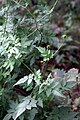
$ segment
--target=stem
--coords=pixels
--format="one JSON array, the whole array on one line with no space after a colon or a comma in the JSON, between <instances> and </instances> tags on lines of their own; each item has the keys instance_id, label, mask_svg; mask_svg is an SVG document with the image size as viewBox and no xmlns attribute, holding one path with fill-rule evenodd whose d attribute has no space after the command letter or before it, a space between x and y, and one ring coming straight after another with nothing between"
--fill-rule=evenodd
<instances>
[{"instance_id":1,"label":"stem","mask_svg":"<svg viewBox=\"0 0 80 120\"><path fill-rule=\"evenodd\" d=\"M22 62L23 65L32 73L34 73L26 64Z\"/></svg>"},{"instance_id":2,"label":"stem","mask_svg":"<svg viewBox=\"0 0 80 120\"><path fill-rule=\"evenodd\" d=\"M44 68L43 77L44 77L47 69L48 61L44 62L46 63L42 63L45 64Z\"/></svg>"},{"instance_id":3,"label":"stem","mask_svg":"<svg viewBox=\"0 0 80 120\"><path fill-rule=\"evenodd\" d=\"M30 14L32 18L34 18L33 14L27 9L27 7L22 5L18 2L14 0L12 0L13 2L20 6L24 9L26 9L29 14Z\"/></svg>"},{"instance_id":4,"label":"stem","mask_svg":"<svg viewBox=\"0 0 80 120\"><path fill-rule=\"evenodd\" d=\"M50 11L45 15L36 22L39 22L40 21L47 16L51 14L54 10L59 0L56 0L56 1Z\"/></svg>"},{"instance_id":5,"label":"stem","mask_svg":"<svg viewBox=\"0 0 80 120\"><path fill-rule=\"evenodd\" d=\"M34 20L35 22L36 28L39 32L41 36L41 41L42 39L42 32L39 30L38 25L37 23L47 16L51 14L55 8L56 4L57 6L58 0L56 0L56 1L50 11L40 19L37 21L35 17L30 11L31 10L28 10L26 6L21 5L20 3L14 0L11 0L14 2L18 5L27 10L27 11L31 16ZM35 32L32 32L29 36L33 34ZM36 30L35 29L35 31L36 31Z\"/></svg>"},{"instance_id":6,"label":"stem","mask_svg":"<svg viewBox=\"0 0 80 120\"><path fill-rule=\"evenodd\" d=\"M31 73L35 74L34 73L31 69L31 68L28 67L25 63L20 60L17 61L21 62Z\"/></svg>"},{"instance_id":7,"label":"stem","mask_svg":"<svg viewBox=\"0 0 80 120\"><path fill-rule=\"evenodd\" d=\"M39 32L41 35L42 36L42 34L38 27L38 26L35 16L29 11L31 10L26 9L28 8L22 5L18 2L14 0L11 0L14 2L18 5L22 7L22 8L27 10L27 11L31 16L34 20L35 22L36 28L34 32L33 32L29 35L28 36L28 37L33 34L36 30L39 31ZM43 37L41 37L41 38L42 38Z\"/></svg>"},{"instance_id":8,"label":"stem","mask_svg":"<svg viewBox=\"0 0 80 120\"><path fill-rule=\"evenodd\" d=\"M56 50L56 51L53 56L53 57L58 53L62 46L64 46L64 44L62 45L57 49L59 50Z\"/></svg>"},{"instance_id":9,"label":"stem","mask_svg":"<svg viewBox=\"0 0 80 120\"><path fill-rule=\"evenodd\" d=\"M37 29L36 29L31 33L26 37L29 37L37 31Z\"/></svg>"}]
</instances>

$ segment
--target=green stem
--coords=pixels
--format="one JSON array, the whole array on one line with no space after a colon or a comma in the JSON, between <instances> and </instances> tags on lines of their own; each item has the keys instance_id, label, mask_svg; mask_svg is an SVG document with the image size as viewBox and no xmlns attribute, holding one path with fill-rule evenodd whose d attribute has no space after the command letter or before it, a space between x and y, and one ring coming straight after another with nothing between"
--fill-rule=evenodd
<instances>
[{"instance_id":1,"label":"green stem","mask_svg":"<svg viewBox=\"0 0 80 120\"><path fill-rule=\"evenodd\" d=\"M32 18L34 18L33 14L27 9L27 7L22 5L18 2L14 0L12 0L13 2L20 6L24 9L26 9L29 14L30 14Z\"/></svg>"},{"instance_id":2,"label":"green stem","mask_svg":"<svg viewBox=\"0 0 80 120\"><path fill-rule=\"evenodd\" d=\"M22 62L23 65L32 73L34 73L26 64Z\"/></svg>"},{"instance_id":3,"label":"green stem","mask_svg":"<svg viewBox=\"0 0 80 120\"><path fill-rule=\"evenodd\" d=\"M59 0L56 0L56 1L50 11L45 15L36 22L38 22L45 18L47 16L51 14L54 10Z\"/></svg>"},{"instance_id":4,"label":"green stem","mask_svg":"<svg viewBox=\"0 0 80 120\"><path fill-rule=\"evenodd\" d=\"M36 29L31 33L26 37L29 37L37 31L37 29Z\"/></svg>"},{"instance_id":5,"label":"green stem","mask_svg":"<svg viewBox=\"0 0 80 120\"><path fill-rule=\"evenodd\" d=\"M53 57L58 53L62 46L64 46L64 44L62 44L58 49L58 51L57 49L55 53L54 53Z\"/></svg>"},{"instance_id":6,"label":"green stem","mask_svg":"<svg viewBox=\"0 0 80 120\"><path fill-rule=\"evenodd\" d=\"M37 21L35 17L30 11L31 10L26 9L28 8L22 5L18 2L14 0L11 0L14 2L18 5L22 7L22 8L27 10L27 11L31 16L34 20L35 22L36 28L35 32L37 29L37 32L38 30L41 35L42 37L42 34L38 27ZM34 32L31 33L31 34L32 35Z\"/></svg>"},{"instance_id":7,"label":"green stem","mask_svg":"<svg viewBox=\"0 0 80 120\"><path fill-rule=\"evenodd\" d=\"M21 62L31 73L35 74L34 73L31 69L31 68L28 67L25 63L20 60L17 61Z\"/></svg>"}]
</instances>

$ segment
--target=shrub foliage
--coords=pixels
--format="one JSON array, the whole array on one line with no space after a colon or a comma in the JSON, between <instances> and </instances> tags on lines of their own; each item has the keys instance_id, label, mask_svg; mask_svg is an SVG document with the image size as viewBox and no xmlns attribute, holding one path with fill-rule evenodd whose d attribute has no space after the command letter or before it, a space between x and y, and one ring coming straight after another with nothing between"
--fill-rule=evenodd
<instances>
[{"instance_id":1,"label":"shrub foliage","mask_svg":"<svg viewBox=\"0 0 80 120\"><path fill-rule=\"evenodd\" d=\"M56 20L55 14L61 4L60 0L53 1L49 2L48 0L41 1L43 0L36 1L36 0L29 1L31 0L1 0L0 8L0 119L3 120L45 120L43 119L50 120L78 120L79 115L80 99L80 89L79 85L80 81L80 74L78 68L73 68L69 70L67 68L67 64L68 62L74 65L74 64L79 65L78 57L74 57L75 51L79 51L79 44L74 44L75 42L72 37L70 33L70 28L72 23L70 15L64 15L64 19L66 26L64 27L60 22L61 26L60 28L57 22L56 24ZM64 65L63 69L59 69L61 64ZM66 22L65 18L69 19ZM63 4L68 4L67 2Z\"/></svg>"}]
</instances>

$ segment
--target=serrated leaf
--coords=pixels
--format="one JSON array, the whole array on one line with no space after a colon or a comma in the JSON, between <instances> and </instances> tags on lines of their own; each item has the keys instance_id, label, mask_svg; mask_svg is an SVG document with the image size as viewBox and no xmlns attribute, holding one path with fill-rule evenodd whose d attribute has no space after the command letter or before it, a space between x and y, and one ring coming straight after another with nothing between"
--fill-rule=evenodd
<instances>
[{"instance_id":1,"label":"serrated leaf","mask_svg":"<svg viewBox=\"0 0 80 120\"><path fill-rule=\"evenodd\" d=\"M25 76L19 80L16 84L13 85L15 86L21 84L27 81L28 80L28 76Z\"/></svg>"},{"instance_id":2,"label":"serrated leaf","mask_svg":"<svg viewBox=\"0 0 80 120\"><path fill-rule=\"evenodd\" d=\"M24 111L25 113L26 108L27 110L26 106L29 104L30 100L30 97L27 97L23 99L23 102L18 105L15 109L15 111L12 116L14 120L16 120Z\"/></svg>"},{"instance_id":3,"label":"serrated leaf","mask_svg":"<svg viewBox=\"0 0 80 120\"><path fill-rule=\"evenodd\" d=\"M28 96L28 97L23 98L22 102L20 103L19 104L15 109L15 111L12 116L14 120L15 120L27 110L25 109L30 110L31 110L32 107L38 107L36 105L37 101L33 98L30 97L32 96Z\"/></svg>"}]
</instances>

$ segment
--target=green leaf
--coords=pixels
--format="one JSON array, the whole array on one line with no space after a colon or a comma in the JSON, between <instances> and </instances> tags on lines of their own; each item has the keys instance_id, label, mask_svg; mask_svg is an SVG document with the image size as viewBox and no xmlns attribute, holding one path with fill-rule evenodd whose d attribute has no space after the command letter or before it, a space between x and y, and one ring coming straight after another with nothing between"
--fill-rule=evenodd
<instances>
[{"instance_id":1,"label":"green leaf","mask_svg":"<svg viewBox=\"0 0 80 120\"><path fill-rule=\"evenodd\" d=\"M57 90L53 90L53 94L56 96L65 98L65 96L58 91Z\"/></svg>"},{"instance_id":2,"label":"green leaf","mask_svg":"<svg viewBox=\"0 0 80 120\"><path fill-rule=\"evenodd\" d=\"M29 113L28 120L34 120L35 116L37 112L37 111L34 107Z\"/></svg>"},{"instance_id":3,"label":"green leaf","mask_svg":"<svg viewBox=\"0 0 80 120\"><path fill-rule=\"evenodd\" d=\"M27 85L30 85L33 79L33 74L29 74L27 83L29 84Z\"/></svg>"},{"instance_id":4,"label":"green leaf","mask_svg":"<svg viewBox=\"0 0 80 120\"><path fill-rule=\"evenodd\" d=\"M70 82L66 82L66 86L64 87L71 89L69 88L73 88L77 83L74 81L68 81Z\"/></svg>"},{"instance_id":5,"label":"green leaf","mask_svg":"<svg viewBox=\"0 0 80 120\"><path fill-rule=\"evenodd\" d=\"M15 109L15 111L12 116L14 120L15 120L26 111L27 110L25 109L30 110L32 109L30 108L37 107L36 105L37 101L33 98L30 97L32 96L27 96L29 97L25 97L22 101L20 104L19 102L19 104Z\"/></svg>"},{"instance_id":6,"label":"green leaf","mask_svg":"<svg viewBox=\"0 0 80 120\"><path fill-rule=\"evenodd\" d=\"M19 118L19 120L24 120L24 114L22 114Z\"/></svg>"},{"instance_id":7,"label":"green leaf","mask_svg":"<svg viewBox=\"0 0 80 120\"><path fill-rule=\"evenodd\" d=\"M12 115L13 114L8 114L2 119L5 120L10 120Z\"/></svg>"},{"instance_id":8,"label":"green leaf","mask_svg":"<svg viewBox=\"0 0 80 120\"><path fill-rule=\"evenodd\" d=\"M67 76L67 81L76 81L76 77L78 76L78 69L73 68L69 70L66 74L67 75L66 78Z\"/></svg>"},{"instance_id":9,"label":"green leaf","mask_svg":"<svg viewBox=\"0 0 80 120\"><path fill-rule=\"evenodd\" d=\"M51 89L47 89L46 92L47 97L49 97L50 96L52 92L51 93Z\"/></svg>"},{"instance_id":10,"label":"green leaf","mask_svg":"<svg viewBox=\"0 0 80 120\"><path fill-rule=\"evenodd\" d=\"M21 84L27 81L28 80L28 76L24 76L24 77L20 79L17 83L14 84L14 86Z\"/></svg>"},{"instance_id":11,"label":"green leaf","mask_svg":"<svg viewBox=\"0 0 80 120\"><path fill-rule=\"evenodd\" d=\"M38 101L37 105L38 105L43 108L43 102L41 98L39 98Z\"/></svg>"},{"instance_id":12,"label":"green leaf","mask_svg":"<svg viewBox=\"0 0 80 120\"><path fill-rule=\"evenodd\" d=\"M15 111L12 116L14 120L16 120L24 111L25 113L26 107L29 103L30 102L30 98L32 97L29 96L25 98L24 98L22 102L22 103L19 104L15 109Z\"/></svg>"},{"instance_id":13,"label":"green leaf","mask_svg":"<svg viewBox=\"0 0 80 120\"><path fill-rule=\"evenodd\" d=\"M45 52L45 48L41 47L36 47L39 51L40 53L44 53Z\"/></svg>"},{"instance_id":14,"label":"green leaf","mask_svg":"<svg viewBox=\"0 0 80 120\"><path fill-rule=\"evenodd\" d=\"M20 108L17 110L16 111L13 115L12 118L15 120L27 109L25 107L23 108L24 107Z\"/></svg>"},{"instance_id":15,"label":"green leaf","mask_svg":"<svg viewBox=\"0 0 80 120\"><path fill-rule=\"evenodd\" d=\"M47 61L51 58L53 58L53 52L52 51L42 47L36 47L39 51L41 53L41 57L42 56L44 61Z\"/></svg>"},{"instance_id":16,"label":"green leaf","mask_svg":"<svg viewBox=\"0 0 80 120\"><path fill-rule=\"evenodd\" d=\"M35 70L34 76L34 80L37 84L38 85L42 84L41 83L41 78L42 78L40 70L36 71Z\"/></svg>"},{"instance_id":17,"label":"green leaf","mask_svg":"<svg viewBox=\"0 0 80 120\"><path fill-rule=\"evenodd\" d=\"M37 101L33 98L31 98L31 101L29 105L32 107L38 107L36 105Z\"/></svg>"}]
</instances>

